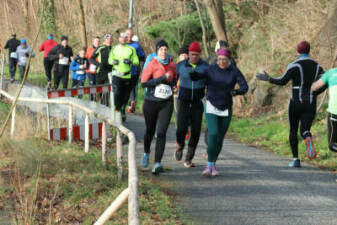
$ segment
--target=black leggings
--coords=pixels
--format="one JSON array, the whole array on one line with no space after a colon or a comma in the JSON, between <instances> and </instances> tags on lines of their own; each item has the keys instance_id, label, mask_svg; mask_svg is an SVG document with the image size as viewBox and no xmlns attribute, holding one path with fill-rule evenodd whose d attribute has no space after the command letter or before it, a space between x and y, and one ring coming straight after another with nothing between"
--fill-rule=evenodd
<instances>
[{"instance_id":1,"label":"black leggings","mask_svg":"<svg viewBox=\"0 0 337 225\"><path fill-rule=\"evenodd\" d=\"M61 79L62 81L63 88L67 88L68 87L69 73L69 67L64 67L66 68L62 68L64 69L59 71L58 70L54 70L54 83L55 89L58 89Z\"/></svg>"},{"instance_id":2,"label":"black leggings","mask_svg":"<svg viewBox=\"0 0 337 225\"><path fill-rule=\"evenodd\" d=\"M131 79L125 79L118 77L114 76L113 79L113 86L114 98L115 110L120 111L121 111L122 107L126 105L129 99L131 88L132 88Z\"/></svg>"},{"instance_id":3,"label":"black leggings","mask_svg":"<svg viewBox=\"0 0 337 225\"><path fill-rule=\"evenodd\" d=\"M97 75L96 80L96 84L98 85L107 84L109 83L108 74L109 72L101 70ZM99 97L101 100L101 104L108 106L110 105L109 102L109 98L110 94L108 93L101 93L100 92Z\"/></svg>"},{"instance_id":4,"label":"black leggings","mask_svg":"<svg viewBox=\"0 0 337 225\"><path fill-rule=\"evenodd\" d=\"M146 127L146 131L144 137L144 153L150 153L150 148L153 137L157 129L157 136L155 150L155 162L161 162L163 155L165 147L166 141L166 134L171 118L173 111L173 101L171 100L157 102L153 101L145 100L143 106L143 110L145 119Z\"/></svg>"},{"instance_id":5,"label":"black leggings","mask_svg":"<svg viewBox=\"0 0 337 225\"><path fill-rule=\"evenodd\" d=\"M48 58L44 58L43 62L45 70L46 78L47 76L47 80L49 83L52 79L52 75L51 73L53 66L54 62L49 60Z\"/></svg>"},{"instance_id":6,"label":"black leggings","mask_svg":"<svg viewBox=\"0 0 337 225\"><path fill-rule=\"evenodd\" d=\"M336 115L329 113L328 115L328 119L327 123L328 127L328 137L329 149L332 151L337 152L337 115Z\"/></svg>"},{"instance_id":7,"label":"black leggings","mask_svg":"<svg viewBox=\"0 0 337 225\"><path fill-rule=\"evenodd\" d=\"M305 139L313 136L310 132L311 126L315 117L316 113L316 102L311 103L307 102L303 102L293 101L291 100L289 105L289 109L288 113L290 128L289 141L291 146L292 152L294 158L298 158L298 133L299 123L300 125L300 133L302 138Z\"/></svg>"},{"instance_id":8,"label":"black leggings","mask_svg":"<svg viewBox=\"0 0 337 225\"><path fill-rule=\"evenodd\" d=\"M185 137L188 127L191 126L191 134L188 145L188 151L186 155L186 161L190 161L193 159L197 145L198 144L201 130L202 119L203 113L203 104L201 100L194 102L184 101L177 99L177 124L176 139L178 144L183 148L185 144Z\"/></svg>"}]
</instances>

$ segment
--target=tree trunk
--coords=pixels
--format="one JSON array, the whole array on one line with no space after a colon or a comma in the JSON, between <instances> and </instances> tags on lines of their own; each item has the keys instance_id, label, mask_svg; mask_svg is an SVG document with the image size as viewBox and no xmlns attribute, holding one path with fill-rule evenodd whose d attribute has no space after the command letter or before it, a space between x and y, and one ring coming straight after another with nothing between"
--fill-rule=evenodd
<instances>
[{"instance_id":1,"label":"tree trunk","mask_svg":"<svg viewBox=\"0 0 337 225\"><path fill-rule=\"evenodd\" d=\"M211 20L212 25L217 39L220 40L224 40L228 42L229 42L227 36L225 22L225 16L223 12L222 4L222 0L203 0L204 4L206 5L207 11Z\"/></svg>"},{"instance_id":2,"label":"tree trunk","mask_svg":"<svg viewBox=\"0 0 337 225\"><path fill-rule=\"evenodd\" d=\"M195 4L197 8L197 10L199 17L202 30L202 38L204 50L205 54L208 59L209 56L208 50L207 48L206 31L205 26L203 22L201 13L199 5L198 0L194 0Z\"/></svg>"},{"instance_id":3,"label":"tree trunk","mask_svg":"<svg viewBox=\"0 0 337 225\"><path fill-rule=\"evenodd\" d=\"M335 59L336 55L336 51L337 45L336 46L337 38L337 0L332 0L329 4L328 10L329 8L327 19L325 24L321 30L318 37L316 41L318 43L314 45L316 45L319 47L318 56L320 60L322 65L327 69L331 66L331 62Z\"/></svg>"},{"instance_id":4,"label":"tree trunk","mask_svg":"<svg viewBox=\"0 0 337 225\"><path fill-rule=\"evenodd\" d=\"M82 46L83 47L87 47L87 40L86 31L85 18L83 4L82 0L77 0L77 1L79 8L79 17L80 31Z\"/></svg>"}]
</instances>

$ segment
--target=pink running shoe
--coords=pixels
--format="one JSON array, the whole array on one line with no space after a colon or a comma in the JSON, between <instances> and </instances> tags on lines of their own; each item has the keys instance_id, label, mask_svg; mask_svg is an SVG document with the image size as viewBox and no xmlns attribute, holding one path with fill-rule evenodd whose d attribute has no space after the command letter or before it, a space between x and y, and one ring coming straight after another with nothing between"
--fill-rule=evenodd
<instances>
[{"instance_id":1,"label":"pink running shoe","mask_svg":"<svg viewBox=\"0 0 337 225\"><path fill-rule=\"evenodd\" d=\"M212 167L208 166L207 166L202 173L203 176L211 176L212 172Z\"/></svg>"},{"instance_id":2,"label":"pink running shoe","mask_svg":"<svg viewBox=\"0 0 337 225\"><path fill-rule=\"evenodd\" d=\"M212 167L211 175L214 176L218 176L219 174L219 173L215 166Z\"/></svg>"}]
</instances>

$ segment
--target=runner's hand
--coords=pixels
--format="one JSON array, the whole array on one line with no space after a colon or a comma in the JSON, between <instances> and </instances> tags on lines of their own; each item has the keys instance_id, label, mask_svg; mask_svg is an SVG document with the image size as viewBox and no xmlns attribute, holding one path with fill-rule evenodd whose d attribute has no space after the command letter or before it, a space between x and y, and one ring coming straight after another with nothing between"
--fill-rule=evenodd
<instances>
[{"instance_id":1,"label":"runner's hand","mask_svg":"<svg viewBox=\"0 0 337 225\"><path fill-rule=\"evenodd\" d=\"M65 58L64 57L64 56L61 52L59 55L59 59Z\"/></svg>"},{"instance_id":2,"label":"runner's hand","mask_svg":"<svg viewBox=\"0 0 337 225\"><path fill-rule=\"evenodd\" d=\"M25 53L25 56L28 57L29 57L29 53Z\"/></svg>"},{"instance_id":3,"label":"runner's hand","mask_svg":"<svg viewBox=\"0 0 337 225\"><path fill-rule=\"evenodd\" d=\"M233 97L239 94L237 90L234 89L230 91L230 93Z\"/></svg>"},{"instance_id":4,"label":"runner's hand","mask_svg":"<svg viewBox=\"0 0 337 225\"><path fill-rule=\"evenodd\" d=\"M269 81L270 79L270 77L264 70L263 73L258 73L256 76L257 79L263 81Z\"/></svg>"},{"instance_id":5,"label":"runner's hand","mask_svg":"<svg viewBox=\"0 0 337 225\"><path fill-rule=\"evenodd\" d=\"M114 65L118 65L119 63L119 61L117 60L113 60L112 64Z\"/></svg>"},{"instance_id":6,"label":"runner's hand","mask_svg":"<svg viewBox=\"0 0 337 225\"><path fill-rule=\"evenodd\" d=\"M198 73L194 70L193 70L189 72L190 78L193 80L197 80L199 76L198 77L199 73Z\"/></svg>"},{"instance_id":7,"label":"runner's hand","mask_svg":"<svg viewBox=\"0 0 337 225\"><path fill-rule=\"evenodd\" d=\"M123 62L124 64L131 65L132 63L132 61L128 59L124 59Z\"/></svg>"}]
</instances>

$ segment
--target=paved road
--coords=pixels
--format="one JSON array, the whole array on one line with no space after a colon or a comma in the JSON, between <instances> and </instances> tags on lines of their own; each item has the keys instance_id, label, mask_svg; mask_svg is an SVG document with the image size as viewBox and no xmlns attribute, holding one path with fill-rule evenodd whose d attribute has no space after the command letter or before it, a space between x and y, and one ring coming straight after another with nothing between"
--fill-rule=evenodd
<instances>
[{"instance_id":1,"label":"paved road","mask_svg":"<svg viewBox=\"0 0 337 225\"><path fill-rule=\"evenodd\" d=\"M162 165L170 169L157 178L175 183L182 194L179 200L184 212L193 224L218 225L284 225L288 224L309 225L337 225L337 186L335 175L303 163L302 168L296 169L288 168L289 159L283 158L279 156L226 139L217 166L221 174L215 178L205 178L200 175L204 167L206 161L203 156L205 147L202 136L194 162L198 164L196 168L188 169L184 168L181 162L177 162L173 160L175 137L175 127L169 127L166 150ZM145 125L141 117L133 116L128 118L126 126L136 133L139 158L143 148L142 142Z\"/></svg>"}]
</instances>

